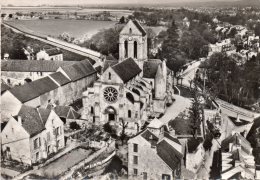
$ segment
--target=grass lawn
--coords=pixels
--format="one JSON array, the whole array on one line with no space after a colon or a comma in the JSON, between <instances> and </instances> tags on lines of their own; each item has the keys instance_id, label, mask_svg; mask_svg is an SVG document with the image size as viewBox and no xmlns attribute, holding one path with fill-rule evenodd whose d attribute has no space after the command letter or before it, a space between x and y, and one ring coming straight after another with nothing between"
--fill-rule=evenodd
<instances>
[{"instance_id":1,"label":"grass lawn","mask_svg":"<svg viewBox=\"0 0 260 180\"><path fill-rule=\"evenodd\" d=\"M89 150L82 148L77 148L64 155L55 161L41 168L42 173L45 177L52 178L57 176L68 170L70 168L76 164L87 158L90 154L94 153L93 152L90 148Z\"/></svg>"}]
</instances>

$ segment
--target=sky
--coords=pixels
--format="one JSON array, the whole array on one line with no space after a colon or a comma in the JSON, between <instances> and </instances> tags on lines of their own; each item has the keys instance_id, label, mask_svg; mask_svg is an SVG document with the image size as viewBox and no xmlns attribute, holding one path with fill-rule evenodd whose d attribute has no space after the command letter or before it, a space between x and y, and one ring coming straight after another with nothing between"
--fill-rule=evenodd
<instances>
[{"instance_id":1,"label":"sky","mask_svg":"<svg viewBox=\"0 0 260 180\"><path fill-rule=\"evenodd\" d=\"M197 2L206 1L228 1L226 0L0 0L2 5L13 4L11 5L19 6L24 5L24 6L28 5L32 6L44 4L55 5L65 5L70 4L74 5L79 4L141 4L139 3L144 4L168 3L181 2L194 2L199 1ZM227 0L230 1L236 1L234 0Z\"/></svg>"}]
</instances>

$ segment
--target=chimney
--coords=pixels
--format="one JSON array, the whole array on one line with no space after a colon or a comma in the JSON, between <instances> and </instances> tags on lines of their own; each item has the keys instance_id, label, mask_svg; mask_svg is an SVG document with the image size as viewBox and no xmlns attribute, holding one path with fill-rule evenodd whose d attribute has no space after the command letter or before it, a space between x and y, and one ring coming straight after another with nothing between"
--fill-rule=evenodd
<instances>
[{"instance_id":1,"label":"chimney","mask_svg":"<svg viewBox=\"0 0 260 180\"><path fill-rule=\"evenodd\" d=\"M18 116L18 122L21 126L22 124L22 120L21 116Z\"/></svg>"}]
</instances>

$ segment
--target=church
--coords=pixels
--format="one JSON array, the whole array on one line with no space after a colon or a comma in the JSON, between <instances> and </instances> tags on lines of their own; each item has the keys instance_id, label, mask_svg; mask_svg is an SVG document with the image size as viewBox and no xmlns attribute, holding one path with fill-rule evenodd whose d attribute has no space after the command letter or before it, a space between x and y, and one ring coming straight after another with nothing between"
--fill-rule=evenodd
<instances>
[{"instance_id":1,"label":"church","mask_svg":"<svg viewBox=\"0 0 260 180\"><path fill-rule=\"evenodd\" d=\"M92 88L88 87L86 91L83 94L83 107L82 116L96 124L104 124L108 122L114 123L120 130L120 124L127 124L126 131L133 133L137 133L146 120L147 121L149 116L158 116L164 113L166 109L166 104L172 102L172 97L173 93L171 73L166 66L166 62L164 60L154 59L148 59L147 52L147 33L137 20L129 20L127 24L122 29L119 36L119 60L112 59L106 59L103 64L100 77L94 84Z\"/></svg>"}]
</instances>

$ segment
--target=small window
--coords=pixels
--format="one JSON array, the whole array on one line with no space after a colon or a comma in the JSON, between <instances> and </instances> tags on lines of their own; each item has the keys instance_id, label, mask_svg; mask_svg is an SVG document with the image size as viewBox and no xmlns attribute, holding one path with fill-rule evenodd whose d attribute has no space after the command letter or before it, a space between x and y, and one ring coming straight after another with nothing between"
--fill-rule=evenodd
<instances>
[{"instance_id":1,"label":"small window","mask_svg":"<svg viewBox=\"0 0 260 180\"><path fill-rule=\"evenodd\" d=\"M43 76L43 74L44 73L40 72L40 76Z\"/></svg>"},{"instance_id":2,"label":"small window","mask_svg":"<svg viewBox=\"0 0 260 180\"><path fill-rule=\"evenodd\" d=\"M168 174L162 174L162 180L170 180L171 178L172 177Z\"/></svg>"},{"instance_id":3,"label":"small window","mask_svg":"<svg viewBox=\"0 0 260 180\"><path fill-rule=\"evenodd\" d=\"M138 152L138 144L133 144L133 150L134 152Z\"/></svg>"},{"instance_id":4,"label":"small window","mask_svg":"<svg viewBox=\"0 0 260 180\"><path fill-rule=\"evenodd\" d=\"M91 105L91 114L95 113L94 112L94 109Z\"/></svg>"},{"instance_id":5,"label":"small window","mask_svg":"<svg viewBox=\"0 0 260 180\"><path fill-rule=\"evenodd\" d=\"M132 29L130 27L129 32L129 34L132 34Z\"/></svg>"},{"instance_id":6,"label":"small window","mask_svg":"<svg viewBox=\"0 0 260 180\"><path fill-rule=\"evenodd\" d=\"M134 168L133 171L134 171L134 175L137 176L138 174L138 170Z\"/></svg>"},{"instance_id":7,"label":"small window","mask_svg":"<svg viewBox=\"0 0 260 180\"><path fill-rule=\"evenodd\" d=\"M109 75L108 79L111 80L111 73L109 71L108 77Z\"/></svg>"},{"instance_id":8,"label":"small window","mask_svg":"<svg viewBox=\"0 0 260 180\"><path fill-rule=\"evenodd\" d=\"M128 110L128 118L131 118L131 110Z\"/></svg>"},{"instance_id":9,"label":"small window","mask_svg":"<svg viewBox=\"0 0 260 180\"><path fill-rule=\"evenodd\" d=\"M9 79L7 79L7 83L10 84L11 82L11 80Z\"/></svg>"},{"instance_id":10,"label":"small window","mask_svg":"<svg viewBox=\"0 0 260 180\"><path fill-rule=\"evenodd\" d=\"M36 160L39 160L39 152L37 152L36 155Z\"/></svg>"},{"instance_id":11,"label":"small window","mask_svg":"<svg viewBox=\"0 0 260 180\"><path fill-rule=\"evenodd\" d=\"M14 128L12 126L12 131L14 134Z\"/></svg>"},{"instance_id":12,"label":"small window","mask_svg":"<svg viewBox=\"0 0 260 180\"><path fill-rule=\"evenodd\" d=\"M137 165L138 163L138 156L133 156L133 160L134 162L133 163Z\"/></svg>"},{"instance_id":13,"label":"small window","mask_svg":"<svg viewBox=\"0 0 260 180\"><path fill-rule=\"evenodd\" d=\"M147 180L147 172L143 172L143 179L146 180Z\"/></svg>"}]
</instances>

